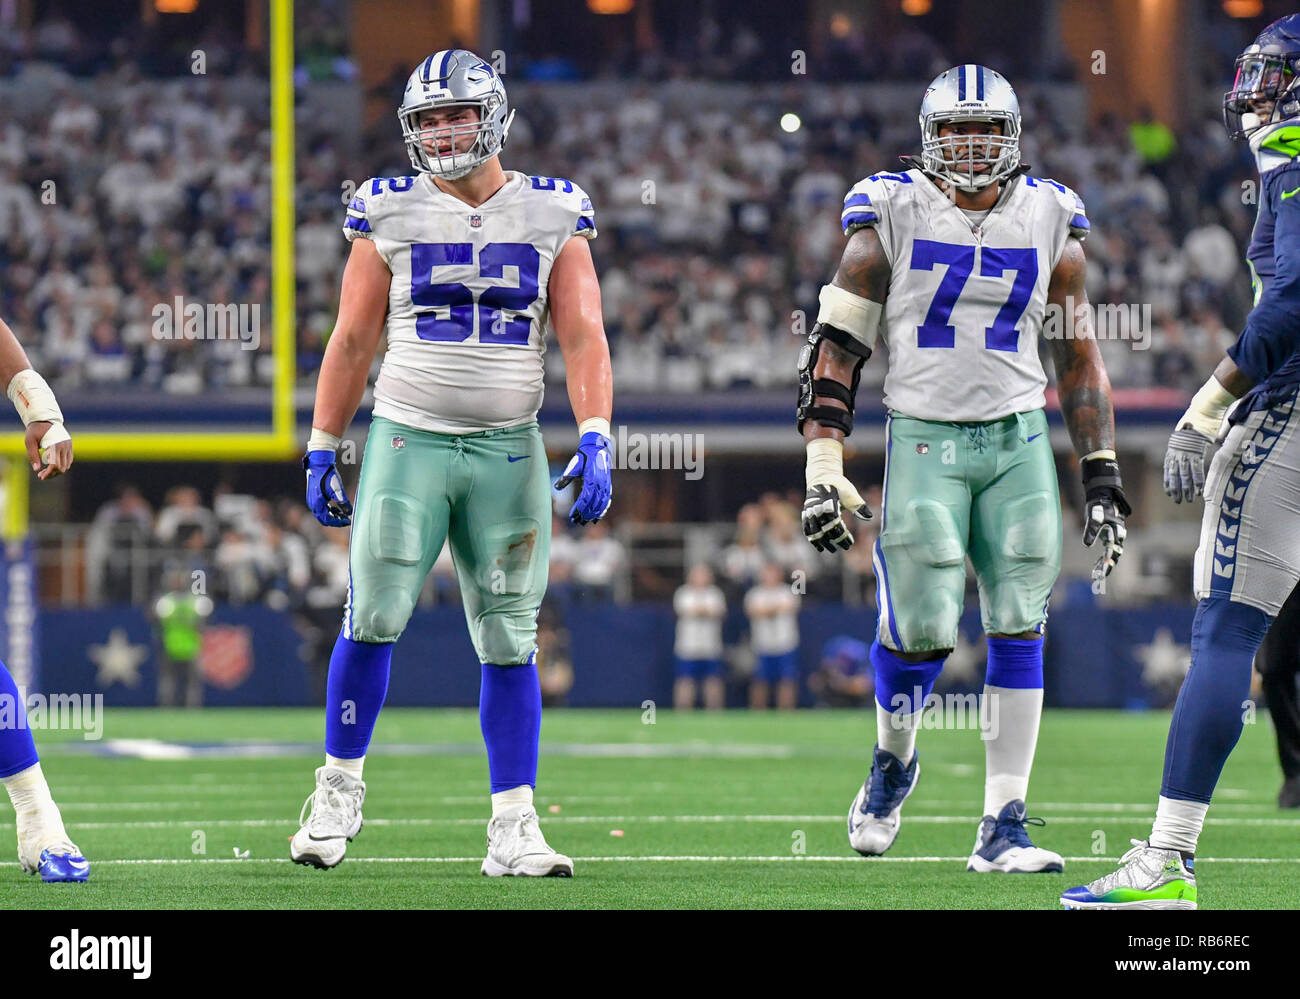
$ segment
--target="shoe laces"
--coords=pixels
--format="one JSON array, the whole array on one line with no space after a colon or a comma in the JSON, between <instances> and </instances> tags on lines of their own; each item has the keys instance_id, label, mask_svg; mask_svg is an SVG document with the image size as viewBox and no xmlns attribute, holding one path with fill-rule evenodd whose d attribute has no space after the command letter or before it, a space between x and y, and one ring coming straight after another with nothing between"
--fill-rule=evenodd
<instances>
[{"instance_id":1,"label":"shoe laces","mask_svg":"<svg viewBox=\"0 0 1300 999\"><path fill-rule=\"evenodd\" d=\"M1131 887L1146 887L1157 878L1163 865L1163 860L1155 864L1148 862L1148 855L1153 855L1152 859L1159 858L1165 851L1151 847L1147 840L1129 839L1133 847L1120 858L1120 864L1117 870L1096 880L1087 887L1093 895L1102 895L1118 886Z\"/></svg>"},{"instance_id":2,"label":"shoe laces","mask_svg":"<svg viewBox=\"0 0 1300 999\"><path fill-rule=\"evenodd\" d=\"M344 816L350 808L355 808L357 804L354 796L329 785L320 785L306 799L300 813L299 824L303 825L307 824L309 812L312 825L318 827L324 823L334 822L342 825Z\"/></svg>"},{"instance_id":3,"label":"shoe laces","mask_svg":"<svg viewBox=\"0 0 1300 999\"><path fill-rule=\"evenodd\" d=\"M514 816L506 817L496 821L500 822L503 829L512 833L519 842L536 847L542 851L550 850L541 831L539 817L535 809L531 807L525 807Z\"/></svg>"},{"instance_id":4,"label":"shoe laces","mask_svg":"<svg viewBox=\"0 0 1300 999\"><path fill-rule=\"evenodd\" d=\"M901 766L901 760L897 768L878 766L874 762L869 787L868 799L866 812L871 815L881 817L888 815L897 806L899 796L910 784L909 768Z\"/></svg>"},{"instance_id":5,"label":"shoe laces","mask_svg":"<svg viewBox=\"0 0 1300 999\"><path fill-rule=\"evenodd\" d=\"M1015 847L1034 848L1034 845L1030 839L1024 827L1029 824L1041 828L1047 824L1043 818L1026 816L1021 818L1009 817L998 822L994 835L1000 834Z\"/></svg>"}]
</instances>

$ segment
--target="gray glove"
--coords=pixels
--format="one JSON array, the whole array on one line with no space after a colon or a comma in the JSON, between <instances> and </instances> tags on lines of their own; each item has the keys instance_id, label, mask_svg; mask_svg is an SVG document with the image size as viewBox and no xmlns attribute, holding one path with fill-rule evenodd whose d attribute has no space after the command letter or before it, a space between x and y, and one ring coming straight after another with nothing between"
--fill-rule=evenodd
<instances>
[{"instance_id":1,"label":"gray glove","mask_svg":"<svg viewBox=\"0 0 1300 999\"><path fill-rule=\"evenodd\" d=\"M1191 502L1203 492L1205 480L1205 455L1214 442L1202 433L1190 427L1182 427L1171 434L1164 461L1164 492L1177 503Z\"/></svg>"}]
</instances>

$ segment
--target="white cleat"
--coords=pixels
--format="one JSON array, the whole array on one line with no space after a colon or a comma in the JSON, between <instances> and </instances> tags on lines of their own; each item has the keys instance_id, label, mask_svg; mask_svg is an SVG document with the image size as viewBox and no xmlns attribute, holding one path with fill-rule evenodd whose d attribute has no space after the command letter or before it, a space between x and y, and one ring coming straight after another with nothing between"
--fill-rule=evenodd
<instances>
[{"instance_id":1,"label":"white cleat","mask_svg":"<svg viewBox=\"0 0 1300 999\"><path fill-rule=\"evenodd\" d=\"M1062 873L1064 860L1060 855L1032 844L1024 827L1028 824L1041 826L1045 824L1042 819L1027 818L1024 800L1017 799L1004 806L997 817L986 816L982 819L967 870L980 873Z\"/></svg>"},{"instance_id":2,"label":"white cleat","mask_svg":"<svg viewBox=\"0 0 1300 999\"><path fill-rule=\"evenodd\" d=\"M323 766L316 771L316 789L307 799L300 813L301 827L291 840L290 857L296 863L327 869L338 865L344 858L347 844L356 836L363 824L361 809L365 796L366 786L364 782L352 778L339 769Z\"/></svg>"},{"instance_id":3,"label":"white cleat","mask_svg":"<svg viewBox=\"0 0 1300 999\"><path fill-rule=\"evenodd\" d=\"M488 851L480 872L486 876L573 877L573 863L571 859L554 851L547 843L540 829L539 819L534 807L529 806L491 820L488 825Z\"/></svg>"},{"instance_id":4,"label":"white cleat","mask_svg":"<svg viewBox=\"0 0 1300 999\"><path fill-rule=\"evenodd\" d=\"M873 764L868 778L853 800L848 817L848 834L851 847L864 856L881 856L891 847L897 836L901 825L901 809L904 802L914 790L919 779L919 756L914 753L911 764L905 768L893 754L876 747L873 753Z\"/></svg>"}]
</instances>

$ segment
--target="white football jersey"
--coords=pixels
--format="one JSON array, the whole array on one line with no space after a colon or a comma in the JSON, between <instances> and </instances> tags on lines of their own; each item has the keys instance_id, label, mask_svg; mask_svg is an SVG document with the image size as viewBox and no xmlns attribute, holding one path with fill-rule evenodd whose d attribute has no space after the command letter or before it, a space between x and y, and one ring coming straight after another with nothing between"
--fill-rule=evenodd
<instances>
[{"instance_id":1,"label":"white football jersey","mask_svg":"<svg viewBox=\"0 0 1300 999\"><path fill-rule=\"evenodd\" d=\"M1085 238L1089 226L1082 201L1068 188L1052 180L1016 176L983 221L972 221L919 169L901 173L881 173L862 180L846 196L842 220L846 235L863 226L874 226L892 268L880 329L890 357L884 386L886 406L904 415L942 422L987 421L1044 407L1047 379L1037 351L1050 279L1070 236Z\"/></svg>"},{"instance_id":2,"label":"white football jersey","mask_svg":"<svg viewBox=\"0 0 1300 999\"><path fill-rule=\"evenodd\" d=\"M374 389L374 414L420 429L455 434L505 427L534 420L543 398L543 358L550 319L547 290L552 263L570 236L596 237L594 214L587 194L565 179L528 176L511 170L503 187L477 208L439 190L428 176L370 179L361 187L348 206L344 232L349 241L359 237L371 239L392 272L386 322L388 347Z\"/></svg>"}]
</instances>

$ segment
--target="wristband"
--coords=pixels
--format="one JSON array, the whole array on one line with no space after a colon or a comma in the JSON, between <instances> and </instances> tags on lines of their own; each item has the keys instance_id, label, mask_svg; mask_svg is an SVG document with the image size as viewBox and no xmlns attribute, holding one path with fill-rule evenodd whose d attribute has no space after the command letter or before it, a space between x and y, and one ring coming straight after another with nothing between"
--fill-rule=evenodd
<instances>
[{"instance_id":1,"label":"wristband","mask_svg":"<svg viewBox=\"0 0 1300 999\"><path fill-rule=\"evenodd\" d=\"M340 438L320 429L313 427L308 441L307 450L312 451L327 450L333 452L337 450L341 442Z\"/></svg>"},{"instance_id":2,"label":"wristband","mask_svg":"<svg viewBox=\"0 0 1300 999\"><path fill-rule=\"evenodd\" d=\"M612 440L611 429L609 421L601 417L595 416L582 421L578 426L579 438L589 432L596 432L600 434L607 440Z\"/></svg>"}]
</instances>

